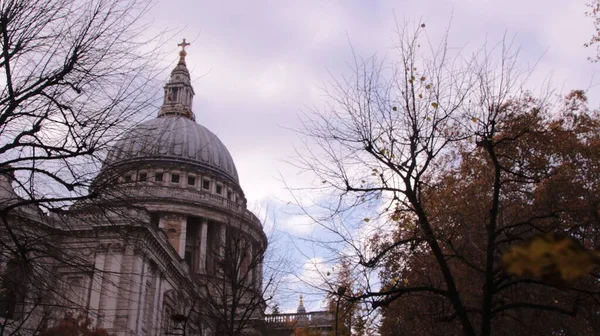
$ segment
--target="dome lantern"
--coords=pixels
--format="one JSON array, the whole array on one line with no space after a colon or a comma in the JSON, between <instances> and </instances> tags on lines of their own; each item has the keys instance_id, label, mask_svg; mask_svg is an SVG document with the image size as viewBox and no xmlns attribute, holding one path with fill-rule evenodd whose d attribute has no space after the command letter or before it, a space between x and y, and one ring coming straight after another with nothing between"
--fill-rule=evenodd
<instances>
[{"instance_id":1,"label":"dome lantern","mask_svg":"<svg viewBox=\"0 0 600 336\"><path fill-rule=\"evenodd\" d=\"M186 65L185 58L187 55L185 48L190 45L184 38L182 43L177 44L182 48L179 54L179 59L178 63L171 73L170 78L164 88L164 99L163 104L158 114L159 118L164 116L175 115L181 116L195 121L195 116L192 110L193 97L195 94L192 86L191 85L190 74Z\"/></svg>"}]
</instances>

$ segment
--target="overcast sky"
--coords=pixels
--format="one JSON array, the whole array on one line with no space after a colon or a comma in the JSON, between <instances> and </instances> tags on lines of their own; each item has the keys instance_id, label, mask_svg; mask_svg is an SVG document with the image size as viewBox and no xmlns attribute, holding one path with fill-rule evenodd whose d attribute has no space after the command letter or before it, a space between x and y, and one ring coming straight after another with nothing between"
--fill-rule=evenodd
<instances>
[{"instance_id":1,"label":"overcast sky","mask_svg":"<svg viewBox=\"0 0 600 336\"><path fill-rule=\"evenodd\" d=\"M512 37L520 50L521 64L533 64L539 60L533 81L538 83L551 74L554 86L564 93L572 89L588 89L593 104L598 104L599 87L590 85L600 80L600 65L586 60L595 52L582 46L594 32L591 19L585 17L586 0L440 0L436 1L414 0L381 1L375 0L301 0L245 1L159 0L149 13L154 22L152 30L168 29L180 33L164 48L173 50L173 61L177 60L176 45L183 37L193 44L188 49L187 63L192 75L196 94L193 107L198 122L216 133L232 154L251 209L270 200L281 213L276 216L279 229L293 235L306 233L311 227L296 216L287 216L283 206L289 197L279 176L295 186L305 182L297 176L297 170L285 162L299 144L297 135L290 129L298 129L298 115L309 107L323 105L324 97L321 87L332 75L339 75L348 70L347 63L352 61L352 47L357 55L367 57L374 54L391 57L395 20L426 23L427 35L433 40L439 39L450 23L450 47L479 48L485 41L496 44L505 35ZM308 299L309 309L318 309L318 299ZM292 309L298 303L294 300L282 303L285 309Z\"/></svg>"}]
</instances>

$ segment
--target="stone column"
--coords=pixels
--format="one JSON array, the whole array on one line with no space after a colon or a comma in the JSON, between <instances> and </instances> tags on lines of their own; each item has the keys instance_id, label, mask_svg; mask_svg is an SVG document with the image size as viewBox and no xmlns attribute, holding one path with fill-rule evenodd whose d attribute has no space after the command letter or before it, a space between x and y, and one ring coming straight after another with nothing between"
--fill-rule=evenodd
<instances>
[{"instance_id":1,"label":"stone column","mask_svg":"<svg viewBox=\"0 0 600 336\"><path fill-rule=\"evenodd\" d=\"M219 251L219 255L223 260L225 257L226 237L226 226L224 223L220 223L222 224L219 224Z\"/></svg>"},{"instance_id":2,"label":"stone column","mask_svg":"<svg viewBox=\"0 0 600 336\"><path fill-rule=\"evenodd\" d=\"M125 246L120 271L120 278L118 292L118 296L116 308L116 317L112 328L126 329L128 324L130 294L133 289L133 284L136 279L133 278L134 245L129 244Z\"/></svg>"},{"instance_id":3,"label":"stone column","mask_svg":"<svg viewBox=\"0 0 600 336\"><path fill-rule=\"evenodd\" d=\"M127 328L133 332L133 333L137 332L138 317L140 313L140 306L141 296L143 293L143 280L144 276L143 269L143 258L138 254L133 255L133 261L131 277L131 283L129 296L128 309L128 315Z\"/></svg>"},{"instance_id":4,"label":"stone column","mask_svg":"<svg viewBox=\"0 0 600 336\"><path fill-rule=\"evenodd\" d=\"M103 251L98 251L95 255L94 272L92 278L92 282L90 286L89 307L90 314L92 318L96 319L95 323L97 321L99 312L100 296L102 290L103 282L103 277L106 255Z\"/></svg>"},{"instance_id":5,"label":"stone column","mask_svg":"<svg viewBox=\"0 0 600 336\"><path fill-rule=\"evenodd\" d=\"M254 265L253 265L256 256L253 255L254 251L252 244L251 245L248 241L246 244L247 250L247 261L245 261L248 269L246 270L247 274L247 281L251 282L247 285L252 285L254 278Z\"/></svg>"},{"instance_id":6,"label":"stone column","mask_svg":"<svg viewBox=\"0 0 600 336\"><path fill-rule=\"evenodd\" d=\"M142 335L142 328L144 317L145 312L146 314L146 297L145 293L146 289L146 283L149 277L148 274L150 271L149 263L146 258L142 263L142 273L140 285L140 289L138 298L137 313L136 324L135 335Z\"/></svg>"},{"instance_id":7,"label":"stone column","mask_svg":"<svg viewBox=\"0 0 600 336\"><path fill-rule=\"evenodd\" d=\"M103 328L108 329L114 327L114 323L116 316L117 304L120 282L121 278L119 274L122 262L123 253L119 251L120 247L117 247L117 250L110 251L108 257L112 259L106 271L108 272L105 277L105 286L106 290L103 294L104 298L104 307L102 307L104 315L103 324Z\"/></svg>"},{"instance_id":8,"label":"stone column","mask_svg":"<svg viewBox=\"0 0 600 336\"><path fill-rule=\"evenodd\" d=\"M199 261L200 265L199 270L201 273L206 274L207 256L207 238L208 222L206 219L202 219L202 221L200 229L200 250L199 257L200 255Z\"/></svg>"},{"instance_id":9,"label":"stone column","mask_svg":"<svg viewBox=\"0 0 600 336\"><path fill-rule=\"evenodd\" d=\"M187 224L187 218L186 216L182 216L181 221L181 229L179 237L179 248L177 249L181 258L184 258L185 254L186 244Z\"/></svg>"},{"instance_id":10,"label":"stone column","mask_svg":"<svg viewBox=\"0 0 600 336\"><path fill-rule=\"evenodd\" d=\"M157 272L155 285L154 286L155 290L154 297L154 303L152 309L152 316L154 317L152 323L152 328L148 330L153 330L156 332L151 332L151 334L160 335L161 329L160 331L163 312L163 306L162 304L164 299L163 292L163 288L164 270L158 270Z\"/></svg>"}]
</instances>

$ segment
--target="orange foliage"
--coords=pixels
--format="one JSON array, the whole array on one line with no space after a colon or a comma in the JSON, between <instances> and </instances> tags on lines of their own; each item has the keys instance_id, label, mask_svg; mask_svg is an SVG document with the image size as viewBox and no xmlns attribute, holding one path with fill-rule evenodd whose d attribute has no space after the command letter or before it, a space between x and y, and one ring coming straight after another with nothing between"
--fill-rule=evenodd
<instances>
[{"instance_id":1,"label":"orange foliage","mask_svg":"<svg viewBox=\"0 0 600 336\"><path fill-rule=\"evenodd\" d=\"M490 234L494 245L492 307L494 335L565 334L587 335L600 327L597 316L600 312L600 285L592 270L596 263L596 256L587 250L600 248L600 118L599 114L588 110L585 95L580 91L575 91L566 97L560 114L544 110L539 102L530 98L511 102L502 108L494 138L473 143L465 141L446 157L447 168L438 170L424 182L422 203L450 268L464 306L477 331L481 315L481 303L486 281L485 271L489 261L486 255ZM425 292L404 294L383 309L382 335L462 335L462 327L449 300L443 296ZM387 257L382 279L391 288L423 286L444 290L446 285L436 260L426 244L418 243L409 248L397 249ZM423 235L416 218L408 213L393 213L391 219L397 223L395 241ZM494 167L486 146L492 146L501 167L497 221L494 232L490 233L489 228L493 199ZM517 245L517 252L506 257L523 263L514 269L523 270L516 276L506 273L501 266L502 254ZM534 239L523 245L525 239L547 232L560 233L540 237L572 237L567 239ZM531 246L546 249L538 255L530 250Z\"/></svg>"},{"instance_id":2,"label":"orange foliage","mask_svg":"<svg viewBox=\"0 0 600 336\"><path fill-rule=\"evenodd\" d=\"M71 314L67 314L56 326L47 329L39 334L39 336L115 336L110 334L104 329L91 327L91 321L82 314L75 317Z\"/></svg>"}]
</instances>

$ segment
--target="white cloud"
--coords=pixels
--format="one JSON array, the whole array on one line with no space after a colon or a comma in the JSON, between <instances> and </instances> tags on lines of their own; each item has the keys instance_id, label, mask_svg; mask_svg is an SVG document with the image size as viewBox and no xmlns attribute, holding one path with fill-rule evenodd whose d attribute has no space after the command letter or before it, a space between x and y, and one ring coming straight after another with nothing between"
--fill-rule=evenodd
<instances>
[{"instance_id":1,"label":"white cloud","mask_svg":"<svg viewBox=\"0 0 600 336\"><path fill-rule=\"evenodd\" d=\"M293 272L286 276L283 282L286 287L282 289L283 295L280 296L287 299L282 306L283 312L295 312L297 307L298 302L297 297L302 294L304 298L305 307L308 311L313 310L322 310L325 299L325 292L328 288L327 284L333 276L333 266L329 264L322 258L318 257L305 259L299 267Z\"/></svg>"},{"instance_id":2,"label":"white cloud","mask_svg":"<svg viewBox=\"0 0 600 336\"><path fill-rule=\"evenodd\" d=\"M196 94L194 108L198 121L216 133L229 149L236 163L242 185L250 204L259 204L267 199L278 199L277 209L282 212L277 223L285 231L300 235L312 232L314 225L305 217L286 209L289 194L280 180L280 174L293 187L311 186L313 180L310 174L301 174L285 162L299 144L297 134L289 129L298 129L298 114L309 106L322 106L325 97L319 87L333 75L338 76L347 72L353 56L349 42L358 56L369 56L376 52L393 60L394 11L398 21L427 22L426 32L432 41L440 40L451 17L450 46L458 48L466 46L465 51L476 50L486 41L495 45L504 35L515 36L515 45L520 47L522 62L531 64L543 56L531 83L532 87L539 86L553 71L553 81L564 91L574 88L587 88L593 75L600 66L586 61L594 51L581 46L594 33L591 19L584 17L586 0L507 0L503 1L465 0L425 1L407 0L400 3L392 0L347 2L314 0L298 1L172 1L160 0L150 14L156 21L152 31L168 28L178 32L166 50L173 50L173 61L177 58L175 45L184 37L193 43L188 49L188 65L192 73ZM304 262L298 269L302 278L315 279L324 263L321 251L317 250L309 257L317 263ZM354 233L358 243L365 244L370 234L380 228L373 222ZM593 105L600 103L600 85L590 90ZM300 200L311 206L314 195L308 192L299 194ZM296 292L287 305L294 308L297 303ZM319 299L308 299L317 307ZM307 256L296 256L297 260L305 260ZM303 247L308 247L301 241L295 242Z\"/></svg>"},{"instance_id":3,"label":"white cloud","mask_svg":"<svg viewBox=\"0 0 600 336\"><path fill-rule=\"evenodd\" d=\"M311 233L314 229L315 225L314 220L309 217L305 215L295 215L287 218L281 223L280 228L285 231L294 234L301 234L306 235Z\"/></svg>"}]
</instances>

